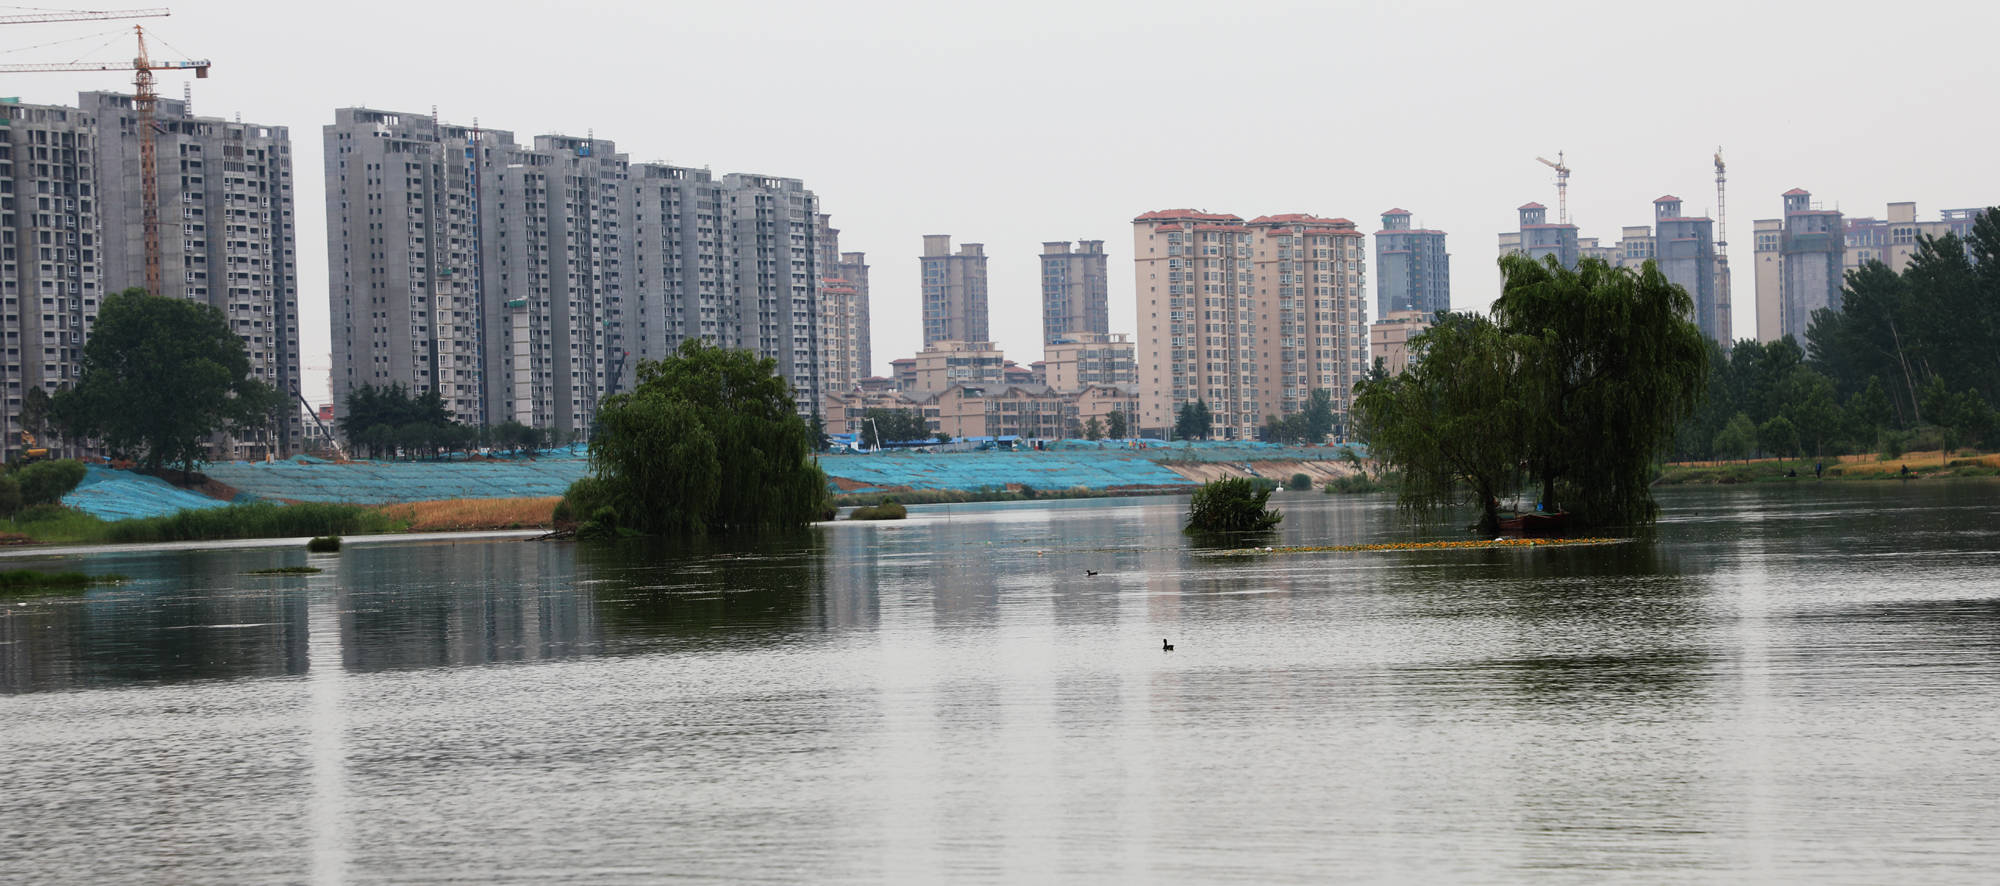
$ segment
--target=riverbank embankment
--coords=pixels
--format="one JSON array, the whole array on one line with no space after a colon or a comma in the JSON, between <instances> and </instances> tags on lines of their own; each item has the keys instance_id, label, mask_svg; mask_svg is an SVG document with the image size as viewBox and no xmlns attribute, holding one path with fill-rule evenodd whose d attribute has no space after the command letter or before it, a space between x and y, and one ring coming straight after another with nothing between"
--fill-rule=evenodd
<instances>
[{"instance_id":1,"label":"riverbank embankment","mask_svg":"<svg viewBox=\"0 0 2000 886\"><path fill-rule=\"evenodd\" d=\"M1725 485L1794 482L1803 480L1866 481L1993 477L2000 476L2000 453L1981 454L1962 449L1952 455L1935 450L1924 452L1910 452L1891 458L1872 453L1848 455L1822 459L1757 459L1726 461L1670 463L1664 466L1656 485Z\"/></svg>"}]
</instances>

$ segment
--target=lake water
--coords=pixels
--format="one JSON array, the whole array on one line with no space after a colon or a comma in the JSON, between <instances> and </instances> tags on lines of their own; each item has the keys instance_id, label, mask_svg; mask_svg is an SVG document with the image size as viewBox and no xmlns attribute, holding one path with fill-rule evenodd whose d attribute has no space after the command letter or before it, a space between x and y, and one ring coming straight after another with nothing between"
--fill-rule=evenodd
<instances>
[{"instance_id":1,"label":"lake water","mask_svg":"<svg viewBox=\"0 0 2000 886\"><path fill-rule=\"evenodd\" d=\"M1654 538L1592 548L1293 554L1238 561L1195 556L1178 532L1184 497L920 508L904 523L835 525L747 550L503 541L389 543L309 558L301 549L95 554L65 565L132 578L82 595L7 599L0 620L0 879L12 882L919 882L1982 882L2000 874L2000 484L1918 482L1668 492ZM1412 539L1385 498L1282 493L1282 544L1344 544ZM247 576L249 569L310 563L326 571L301 578Z\"/></svg>"}]
</instances>

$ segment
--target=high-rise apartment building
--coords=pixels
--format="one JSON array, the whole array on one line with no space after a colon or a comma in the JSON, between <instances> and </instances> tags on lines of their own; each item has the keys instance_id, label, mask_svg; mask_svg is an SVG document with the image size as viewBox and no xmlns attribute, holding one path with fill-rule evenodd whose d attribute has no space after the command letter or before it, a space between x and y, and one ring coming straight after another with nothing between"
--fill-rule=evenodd
<instances>
[{"instance_id":1,"label":"high-rise apartment building","mask_svg":"<svg viewBox=\"0 0 2000 886\"><path fill-rule=\"evenodd\" d=\"M1768 343L1782 338L1782 311L1780 301L1782 273L1782 256L1780 245L1783 233L1783 221L1779 219L1755 220L1753 226L1755 323L1755 331L1759 341Z\"/></svg>"},{"instance_id":2,"label":"high-rise apartment building","mask_svg":"<svg viewBox=\"0 0 2000 886\"><path fill-rule=\"evenodd\" d=\"M869 348L866 263L862 253L840 253L839 231L831 226L829 216L821 212L817 217L816 268L821 275L818 299L820 322L821 383L826 394L853 390L861 379L869 376ZM847 277L851 272L859 281Z\"/></svg>"},{"instance_id":3,"label":"high-rise apartment building","mask_svg":"<svg viewBox=\"0 0 2000 886\"><path fill-rule=\"evenodd\" d=\"M1520 253L1538 261L1552 254L1564 267L1574 267L1583 253L1583 245L1579 242L1577 225L1569 224L1551 224L1546 221L1546 207L1536 202L1531 202L1518 207L1519 230L1515 232L1504 232L1499 235L1500 255ZM1592 250L1609 248L1598 247L1594 238L1590 244Z\"/></svg>"},{"instance_id":4,"label":"high-rise apartment building","mask_svg":"<svg viewBox=\"0 0 2000 886\"><path fill-rule=\"evenodd\" d=\"M81 95L78 108L6 103L0 133L0 282L5 289L6 399L0 432L6 452L18 455L22 392L36 386L49 393L75 380L77 364L104 295L146 283L138 116L129 96L91 91ZM288 456L303 447L302 416L296 406L300 371L291 155L287 129L190 115L184 101L161 99L155 111L162 295L198 301L216 308L244 345L254 377L274 386L287 400L263 426L209 441L210 458Z\"/></svg>"},{"instance_id":5,"label":"high-rise apartment building","mask_svg":"<svg viewBox=\"0 0 2000 886\"><path fill-rule=\"evenodd\" d=\"M951 235L924 235L924 251L920 258L923 318L923 342L927 346L939 341L989 341L987 277L987 260L981 243L965 243L955 255L951 249Z\"/></svg>"},{"instance_id":6,"label":"high-rise apartment building","mask_svg":"<svg viewBox=\"0 0 2000 886\"><path fill-rule=\"evenodd\" d=\"M869 293L869 266L864 252L839 252L835 276L854 288L852 316L854 327L852 343L857 379L872 377L872 340Z\"/></svg>"},{"instance_id":7,"label":"high-rise apartment building","mask_svg":"<svg viewBox=\"0 0 2000 886\"><path fill-rule=\"evenodd\" d=\"M441 123L426 115L348 107L325 129L330 293L333 345L333 392L337 402L361 384L402 384L415 393L436 389L458 421L493 424L511 421L568 433L587 432L601 397L631 388L639 359L661 359L690 337L775 358L804 412L817 402L821 380L817 199L798 179L732 174L717 180L706 170L630 162L608 139L551 135L520 146L507 131Z\"/></svg>"},{"instance_id":8,"label":"high-rise apartment building","mask_svg":"<svg viewBox=\"0 0 2000 886\"><path fill-rule=\"evenodd\" d=\"M1365 260L1366 238L1352 221L1343 218L1325 219L1303 214L1282 214L1252 219L1254 283L1253 295L1258 351L1256 388L1260 394L1259 417L1286 417L1303 410L1313 389L1329 390L1339 422L1344 428L1354 386L1369 368Z\"/></svg>"},{"instance_id":9,"label":"high-rise apartment building","mask_svg":"<svg viewBox=\"0 0 2000 886\"><path fill-rule=\"evenodd\" d=\"M1821 308L1840 308L1840 287L1842 283L1842 267L1846 261L1846 240L1839 210L1817 210L1812 207L1812 195L1803 188L1793 188L1784 193L1784 219L1778 231L1778 330L1770 338L1791 336L1800 342L1806 341L1806 326L1812 325L1812 312ZM1763 301L1762 276L1758 276L1758 300ZM1761 327L1757 334L1761 339L1765 331Z\"/></svg>"},{"instance_id":10,"label":"high-rise apartment building","mask_svg":"<svg viewBox=\"0 0 2000 886\"><path fill-rule=\"evenodd\" d=\"M1045 242L1041 260L1041 278L1044 336L1044 346L1085 334L1103 335L1109 333L1108 310L1108 260L1101 240L1083 240L1076 242L1074 250L1068 241Z\"/></svg>"},{"instance_id":11,"label":"high-rise apartment building","mask_svg":"<svg viewBox=\"0 0 2000 886\"><path fill-rule=\"evenodd\" d=\"M1377 295L1375 317L1385 317L1397 311L1415 311L1430 315L1450 309L1449 255L1446 248L1446 233L1438 230L1411 228L1411 212L1396 207L1381 215L1382 229L1375 233Z\"/></svg>"},{"instance_id":12,"label":"high-rise apartment building","mask_svg":"<svg viewBox=\"0 0 2000 886\"><path fill-rule=\"evenodd\" d=\"M1705 217L1688 217L1683 215L1682 200L1668 194L1655 200L1655 260L1662 274L1671 282L1682 287L1693 301L1695 322L1704 335L1726 346L1732 341L1730 307L1717 290L1716 256L1713 220Z\"/></svg>"},{"instance_id":13,"label":"high-rise apartment building","mask_svg":"<svg viewBox=\"0 0 2000 886\"><path fill-rule=\"evenodd\" d=\"M1246 223L1240 216L1165 209L1134 218L1141 429L1157 433L1172 427L1177 410L1198 400L1208 404L1215 437L1252 440L1266 415L1289 416L1315 387L1331 390L1343 415L1353 380L1366 371L1365 238L1350 221L1302 215L1265 216Z\"/></svg>"}]
</instances>

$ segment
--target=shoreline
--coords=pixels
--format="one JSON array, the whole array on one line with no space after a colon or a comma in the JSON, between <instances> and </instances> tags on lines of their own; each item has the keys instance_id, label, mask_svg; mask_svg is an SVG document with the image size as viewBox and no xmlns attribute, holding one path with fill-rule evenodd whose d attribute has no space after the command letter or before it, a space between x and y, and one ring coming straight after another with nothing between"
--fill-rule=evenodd
<instances>
[{"instance_id":1,"label":"shoreline","mask_svg":"<svg viewBox=\"0 0 2000 886\"><path fill-rule=\"evenodd\" d=\"M23 545L0 548L0 560L10 560L124 553L143 553L273 548L303 548L310 537L221 539L190 541L79 545ZM475 530L440 532L385 533L342 536L343 546L368 545L409 542L521 540L536 538L548 534L546 529L521 530Z\"/></svg>"}]
</instances>

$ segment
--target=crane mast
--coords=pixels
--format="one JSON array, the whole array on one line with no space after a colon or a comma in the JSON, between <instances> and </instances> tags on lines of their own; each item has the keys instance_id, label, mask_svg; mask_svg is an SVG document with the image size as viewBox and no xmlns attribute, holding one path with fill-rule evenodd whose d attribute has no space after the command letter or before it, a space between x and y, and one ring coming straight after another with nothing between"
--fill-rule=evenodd
<instances>
[{"instance_id":1,"label":"crane mast","mask_svg":"<svg viewBox=\"0 0 2000 886\"><path fill-rule=\"evenodd\" d=\"M198 78L207 78L210 64L207 60L154 60L149 55L143 25L134 25L137 53L131 61L120 63L79 62L48 64L0 64L0 72L62 72L130 70L134 72L134 101L140 145L145 281L147 290L156 295L163 294L161 243L159 239L159 198L155 118L158 97L154 88L155 70L192 70ZM27 16L0 17L0 23L43 22L165 16L169 14L165 8L147 10L56 12Z\"/></svg>"},{"instance_id":2,"label":"crane mast","mask_svg":"<svg viewBox=\"0 0 2000 886\"><path fill-rule=\"evenodd\" d=\"M1733 310L1732 277L1727 250L1726 225L1726 167L1722 154L1722 148L1718 146L1713 156L1717 194L1716 223L1716 314L1714 326L1722 340L1723 347L1727 349L1734 339L1731 327Z\"/></svg>"},{"instance_id":3,"label":"crane mast","mask_svg":"<svg viewBox=\"0 0 2000 886\"><path fill-rule=\"evenodd\" d=\"M1544 157L1537 156L1537 161L1555 170L1557 177L1559 220L1559 224L1568 224L1566 201L1567 182L1571 171L1566 165L1563 152L1559 151L1556 161L1551 161Z\"/></svg>"}]
</instances>

